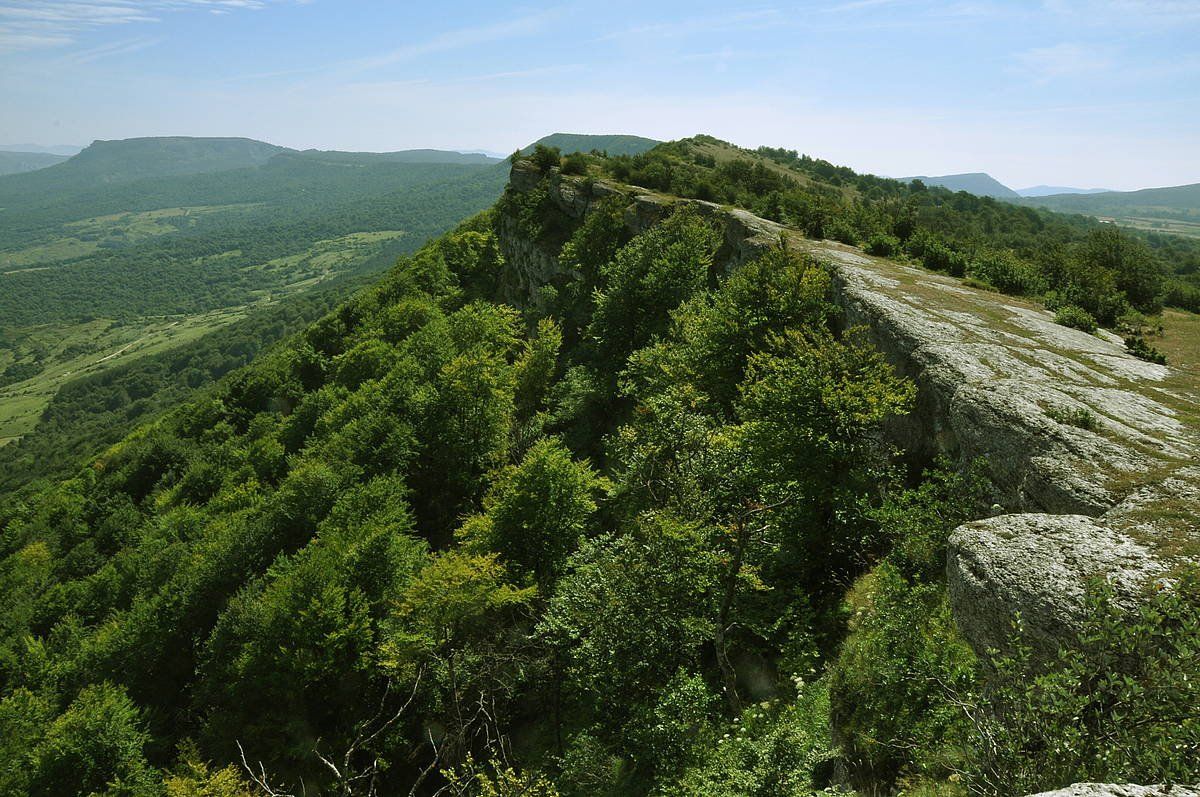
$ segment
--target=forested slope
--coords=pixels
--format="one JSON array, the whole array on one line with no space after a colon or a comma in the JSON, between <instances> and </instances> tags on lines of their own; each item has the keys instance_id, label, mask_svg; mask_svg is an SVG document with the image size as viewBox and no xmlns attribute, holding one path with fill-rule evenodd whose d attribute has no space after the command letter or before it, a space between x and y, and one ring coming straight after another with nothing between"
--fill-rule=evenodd
<instances>
[{"instance_id":1,"label":"forested slope","mask_svg":"<svg viewBox=\"0 0 1200 797\"><path fill-rule=\"evenodd\" d=\"M54 169L0 179L0 437L2 446L33 432L47 403L64 383L181 345L283 299L380 270L495 200L503 187L504 171L488 158L425 150L382 154L297 152L243 139L140 139L98 143ZM60 451L81 450L78 440Z\"/></svg>"},{"instance_id":2,"label":"forested slope","mask_svg":"<svg viewBox=\"0 0 1200 797\"><path fill-rule=\"evenodd\" d=\"M1026 270L1037 262L999 248L1031 229L1088 255L1089 225L944 192L930 196L779 152L753 156L700 140L607 160L536 150L497 205L399 263L378 281L216 388L121 441L65 482L11 497L0 509L0 793L201 794L782 795L836 788L928 794L1021 793L1086 779L1185 780L1197 776L1196 665L1200 652L1195 584L1185 575L1129 623L1096 587L1082 651L1067 651L1034 681L1021 654L983 664L961 638L946 607L945 538L957 524L987 514L990 488L976 473L903 458L882 430L912 409L916 390L836 310L827 266L773 240L748 243L747 213L672 197L698 194L761 211L810 234L868 235L872 245L960 253L974 240L968 273L995 275L994 257ZM628 200L621 180L652 187L653 217ZM546 181L566 173L577 181L552 194Z\"/></svg>"}]
</instances>

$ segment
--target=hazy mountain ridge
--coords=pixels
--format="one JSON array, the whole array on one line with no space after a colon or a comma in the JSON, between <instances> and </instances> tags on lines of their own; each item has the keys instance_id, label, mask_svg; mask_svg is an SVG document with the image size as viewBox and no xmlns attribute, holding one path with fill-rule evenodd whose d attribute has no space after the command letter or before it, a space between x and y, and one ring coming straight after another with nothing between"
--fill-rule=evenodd
<instances>
[{"instance_id":1,"label":"hazy mountain ridge","mask_svg":"<svg viewBox=\"0 0 1200 797\"><path fill-rule=\"evenodd\" d=\"M1176 210L1200 210L1200 183L1175 186L1152 188L1123 192L1116 191L1090 192L1082 194L1060 194L1036 198L1039 204L1058 210L1065 210L1069 212L1102 212L1106 209L1123 208L1153 207Z\"/></svg>"},{"instance_id":2,"label":"hazy mountain ridge","mask_svg":"<svg viewBox=\"0 0 1200 797\"><path fill-rule=\"evenodd\" d=\"M47 154L59 155L65 157L70 157L82 151L85 147L76 145L53 145L49 146L31 143L23 144L0 144L0 152L13 152Z\"/></svg>"},{"instance_id":3,"label":"hazy mountain ridge","mask_svg":"<svg viewBox=\"0 0 1200 797\"><path fill-rule=\"evenodd\" d=\"M112 186L150 179L169 179L236 171L240 169L267 167L275 157L285 155L328 164L336 163L362 165L376 164L453 165L484 166L500 162L484 155L427 149L408 150L382 153L309 150L301 151L248 138L149 137L109 141L97 141L73 157L38 168L38 174L7 175L9 179L0 180L0 196L39 196L51 202L65 192L94 191L100 186Z\"/></svg>"},{"instance_id":4,"label":"hazy mountain ridge","mask_svg":"<svg viewBox=\"0 0 1200 797\"><path fill-rule=\"evenodd\" d=\"M1023 197L1035 197L1050 196L1064 194L1087 194L1108 193L1112 191L1111 189L1099 188L1092 188L1086 189L1063 186L1038 185L1030 187L1016 190L1019 195Z\"/></svg>"},{"instance_id":5,"label":"hazy mountain ridge","mask_svg":"<svg viewBox=\"0 0 1200 797\"><path fill-rule=\"evenodd\" d=\"M29 152L5 151L0 150L0 176L23 173L42 169L66 161L66 156L56 155L47 153Z\"/></svg>"},{"instance_id":6,"label":"hazy mountain ridge","mask_svg":"<svg viewBox=\"0 0 1200 797\"><path fill-rule=\"evenodd\" d=\"M1021 204L1033 205L1061 212L1094 216L1126 226L1154 232L1168 233L1196 238L1200 236L1200 183L1185 185L1145 189L1126 192L1108 192L1081 194L1062 194L1023 198Z\"/></svg>"},{"instance_id":7,"label":"hazy mountain ridge","mask_svg":"<svg viewBox=\"0 0 1200 797\"><path fill-rule=\"evenodd\" d=\"M953 191L964 191L980 196L987 196L1003 199L1019 199L1019 194L986 173L978 172L936 176L918 176L901 178L905 183L917 178L927 185L943 187Z\"/></svg>"}]
</instances>

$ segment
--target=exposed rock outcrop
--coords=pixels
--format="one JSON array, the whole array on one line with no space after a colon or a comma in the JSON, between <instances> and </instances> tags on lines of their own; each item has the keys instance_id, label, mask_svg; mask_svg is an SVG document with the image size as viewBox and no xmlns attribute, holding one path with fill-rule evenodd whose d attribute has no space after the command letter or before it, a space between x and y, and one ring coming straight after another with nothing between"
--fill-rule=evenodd
<instances>
[{"instance_id":1,"label":"exposed rock outcrop","mask_svg":"<svg viewBox=\"0 0 1200 797\"><path fill-rule=\"evenodd\" d=\"M1011 634L1014 609L1019 612L1024 638L1044 660L1053 657L1062 641L1077 632L1084 606L1084 587L1088 578L1101 577L1111 585L1115 599L1128 609L1135 606L1146 582L1162 575L1165 567L1146 547L1084 515L1010 514L970 523L957 529L951 540L948 562L948 588L960 630L980 648L1004 648Z\"/></svg>"},{"instance_id":2,"label":"exposed rock outcrop","mask_svg":"<svg viewBox=\"0 0 1200 797\"><path fill-rule=\"evenodd\" d=\"M1038 648L1047 651L1068 642L1079 623L1085 580L1098 575L1111 581L1121 599L1131 604L1181 556L1193 556L1200 547L1200 389L1195 377L1132 357L1114 334L1092 335L1055 324L1050 313L1031 303L965 286L961 281L916 267L865 255L858 249L827 241L816 241L744 211L693 201L724 230L723 264L730 268L783 241L830 264L837 299L848 325L861 325L898 370L918 384L917 411L893 424L891 435L922 462L942 453L964 465L981 459L996 491L994 500L1007 515L963 526L952 535L948 563L952 609L965 635L978 650L1004 646L1014 613L1019 611ZM516 164L511 187L520 192L544 185L553 203L570 219L581 220L601 198L619 196L626 204L625 221L631 232L641 232L685 201L634 187L551 175L545 182L531 165ZM529 296L561 270L554 254L519 236L513 220L502 221L503 244L518 292Z\"/></svg>"},{"instance_id":3,"label":"exposed rock outcrop","mask_svg":"<svg viewBox=\"0 0 1200 797\"><path fill-rule=\"evenodd\" d=\"M1173 786L1159 785L1151 785L1080 783L1062 789L1040 793L1029 797L1200 797L1200 787L1177 785Z\"/></svg>"}]
</instances>

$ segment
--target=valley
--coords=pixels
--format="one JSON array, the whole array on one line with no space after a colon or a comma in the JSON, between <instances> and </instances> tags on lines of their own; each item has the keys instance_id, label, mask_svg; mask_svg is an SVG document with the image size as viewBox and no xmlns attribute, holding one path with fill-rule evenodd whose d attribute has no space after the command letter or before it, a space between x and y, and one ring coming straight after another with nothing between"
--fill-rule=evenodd
<instances>
[{"instance_id":1,"label":"valley","mask_svg":"<svg viewBox=\"0 0 1200 797\"><path fill-rule=\"evenodd\" d=\"M504 180L493 159L427 150L410 153L297 153L250 140L146 139L97 143L70 160L58 159L52 167L0 179L0 359L0 445L12 444L35 429L48 402L66 381L99 373L190 342L294 295L350 281L387 267L398 257L493 199Z\"/></svg>"}]
</instances>

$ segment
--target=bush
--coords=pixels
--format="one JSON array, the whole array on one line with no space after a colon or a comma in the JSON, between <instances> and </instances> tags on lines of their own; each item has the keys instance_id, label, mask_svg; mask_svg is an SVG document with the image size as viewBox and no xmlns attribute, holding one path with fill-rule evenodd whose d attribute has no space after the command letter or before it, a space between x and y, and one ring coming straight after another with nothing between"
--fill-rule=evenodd
<instances>
[{"instance_id":1,"label":"bush","mask_svg":"<svg viewBox=\"0 0 1200 797\"><path fill-rule=\"evenodd\" d=\"M1099 428L1100 424L1094 413L1086 407L1067 408L1067 407L1052 406L1046 409L1045 414L1050 418L1060 423L1075 426L1092 432Z\"/></svg>"},{"instance_id":2,"label":"bush","mask_svg":"<svg viewBox=\"0 0 1200 797\"><path fill-rule=\"evenodd\" d=\"M890 235L882 234L877 234L871 237L865 248L868 254L884 257L890 257L900 252L901 246L899 238Z\"/></svg>"},{"instance_id":3,"label":"bush","mask_svg":"<svg viewBox=\"0 0 1200 797\"><path fill-rule=\"evenodd\" d=\"M1200 677L1200 580L1195 572L1182 574L1174 588L1159 591L1132 613L1118 607L1111 588L1099 581L1089 588L1084 626L1077 646L1064 647L1050 670L1031 678L1031 651L1018 645L1015 653L995 661L995 674L984 693L971 702L987 710L975 714L978 726L969 779L978 793L1027 794L1081 781L1156 783L1195 782L1200 754Z\"/></svg>"},{"instance_id":4,"label":"bush","mask_svg":"<svg viewBox=\"0 0 1200 797\"><path fill-rule=\"evenodd\" d=\"M1092 334L1097 331L1097 321L1089 312L1075 305L1064 305L1056 311L1055 319L1056 323Z\"/></svg>"},{"instance_id":5,"label":"bush","mask_svg":"<svg viewBox=\"0 0 1200 797\"><path fill-rule=\"evenodd\" d=\"M965 720L943 685L952 685L955 690L969 689L975 680L974 654L957 633L947 605L944 586L906 580L893 565L886 563L856 584L850 596L850 633L834 666L831 683L831 722L836 729L856 787L891 784L904 777L944 778L961 765L959 747L967 731Z\"/></svg>"},{"instance_id":6,"label":"bush","mask_svg":"<svg viewBox=\"0 0 1200 797\"><path fill-rule=\"evenodd\" d=\"M561 160L560 149L539 144L537 144L529 158L540 171L546 172L553 168L559 167Z\"/></svg>"},{"instance_id":7,"label":"bush","mask_svg":"<svg viewBox=\"0 0 1200 797\"><path fill-rule=\"evenodd\" d=\"M1041 293L1046 287L1044 278L1035 266L1019 258L1011 252L985 252L970 263L968 270L971 275L994 286L1001 292L1012 295L1031 295Z\"/></svg>"},{"instance_id":8,"label":"bush","mask_svg":"<svg viewBox=\"0 0 1200 797\"><path fill-rule=\"evenodd\" d=\"M1167 358L1162 352L1148 343L1142 335L1138 334L1134 334L1126 337L1124 341L1128 352L1134 356L1152 363L1163 365L1167 365Z\"/></svg>"},{"instance_id":9,"label":"bush","mask_svg":"<svg viewBox=\"0 0 1200 797\"><path fill-rule=\"evenodd\" d=\"M968 261L966 256L949 246L939 238L926 234L918 234L909 240L908 249L909 253L921 259L926 268L947 273L956 277L962 277L966 272Z\"/></svg>"},{"instance_id":10,"label":"bush","mask_svg":"<svg viewBox=\"0 0 1200 797\"><path fill-rule=\"evenodd\" d=\"M568 175L586 175L589 162L587 156L581 153L576 152L568 155L563 159L561 167L561 173Z\"/></svg>"}]
</instances>

